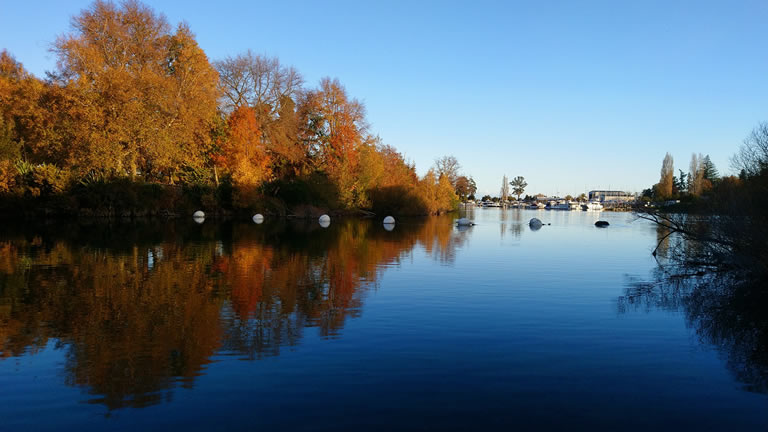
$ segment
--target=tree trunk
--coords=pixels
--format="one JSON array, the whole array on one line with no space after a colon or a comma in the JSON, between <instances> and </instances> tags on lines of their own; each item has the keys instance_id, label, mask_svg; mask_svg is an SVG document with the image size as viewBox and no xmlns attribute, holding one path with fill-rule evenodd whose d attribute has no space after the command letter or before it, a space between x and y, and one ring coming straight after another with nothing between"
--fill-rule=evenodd
<instances>
[{"instance_id":1,"label":"tree trunk","mask_svg":"<svg viewBox=\"0 0 768 432\"><path fill-rule=\"evenodd\" d=\"M135 159L136 158L132 156L129 168L130 170L130 175L131 181L135 181L137 166Z\"/></svg>"}]
</instances>

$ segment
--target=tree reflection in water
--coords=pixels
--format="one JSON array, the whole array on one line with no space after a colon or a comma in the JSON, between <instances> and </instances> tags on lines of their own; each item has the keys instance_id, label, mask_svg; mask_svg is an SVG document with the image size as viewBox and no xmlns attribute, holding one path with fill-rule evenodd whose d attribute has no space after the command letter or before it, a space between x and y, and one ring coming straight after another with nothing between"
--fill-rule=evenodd
<instances>
[{"instance_id":1,"label":"tree reflection in water","mask_svg":"<svg viewBox=\"0 0 768 432\"><path fill-rule=\"evenodd\" d=\"M666 260L670 249L681 247L679 238L667 237L659 248L660 264L650 282L629 279L624 296L619 297L618 304L620 314L639 309L650 309L679 310L683 312L687 323L695 332L702 343L714 346L724 356L728 368L749 392L768 393L768 307L768 279L763 275L740 272L722 272L677 266ZM664 232L659 232L659 239L663 238Z\"/></svg>"},{"instance_id":2,"label":"tree reflection in water","mask_svg":"<svg viewBox=\"0 0 768 432\"><path fill-rule=\"evenodd\" d=\"M103 225L15 229L0 235L0 359L33 354L49 345L66 350L65 383L83 388L93 395L88 402L104 404L111 409L148 406L170 399L176 386L191 387L216 352L232 353L254 359L278 354L282 346L299 344L305 327L317 327L324 337L338 337L346 319L359 316L366 290L377 285L383 265L395 265L418 246L440 261L450 263L467 236L456 231L449 217L399 223L391 233L372 221L350 220L336 222L324 231L313 224L280 222L270 225L236 224L107 226Z\"/></svg>"}]
</instances>

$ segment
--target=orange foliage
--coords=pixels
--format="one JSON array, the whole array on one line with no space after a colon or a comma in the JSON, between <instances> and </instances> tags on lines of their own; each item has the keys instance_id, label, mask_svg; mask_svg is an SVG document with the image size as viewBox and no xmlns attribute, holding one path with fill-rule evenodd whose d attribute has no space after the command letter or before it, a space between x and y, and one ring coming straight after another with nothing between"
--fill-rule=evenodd
<instances>
[{"instance_id":1,"label":"orange foliage","mask_svg":"<svg viewBox=\"0 0 768 432\"><path fill-rule=\"evenodd\" d=\"M255 109L246 107L239 107L229 116L228 123L231 138L225 147L226 168L231 171L236 184L247 186L256 186L269 179L271 173L270 166L271 159L262 142L260 125L256 118Z\"/></svg>"},{"instance_id":2,"label":"orange foliage","mask_svg":"<svg viewBox=\"0 0 768 432\"><path fill-rule=\"evenodd\" d=\"M67 384L87 387L108 408L149 405L162 402L162 395L177 385L191 385L217 350L241 353L253 358L279 354L282 346L299 344L304 327L316 326L324 336L340 333L347 319L360 313L366 291L377 284L382 266L395 263L420 250L440 260L453 260L456 248L467 238L443 218L431 218L422 225L411 224L388 234L369 220L346 220L319 236L299 228L296 240L309 238L306 244L273 240L249 225L237 225L223 235L224 247L220 238L184 243L164 241L149 245L136 244L115 250L72 244L65 240L15 234L0 243L0 354L0 358L31 354L54 340L68 351L65 372Z\"/></svg>"},{"instance_id":3,"label":"orange foliage","mask_svg":"<svg viewBox=\"0 0 768 432\"><path fill-rule=\"evenodd\" d=\"M185 166L198 167L204 164L203 156L210 142L209 131L216 109L218 76L186 25L179 25L174 32L162 15L155 14L149 7L134 1L117 4L98 0L73 19L73 33L60 37L55 44L59 68L59 80L83 108L67 118L76 125L74 140L80 145L77 163L106 172L134 175L138 173L157 178L166 176L172 181L174 172Z\"/></svg>"},{"instance_id":4,"label":"orange foliage","mask_svg":"<svg viewBox=\"0 0 768 432\"><path fill-rule=\"evenodd\" d=\"M387 209L409 213L432 213L451 209L455 200L434 178L419 181L413 165L405 162L401 154L369 133L364 104L351 97L337 79L323 78L316 89L304 89L302 76L293 68L281 65L278 60L248 53L216 62L214 68L185 23L173 28L164 17L139 1L113 2L98 0L72 19L72 31L56 39L53 50L57 57L57 70L46 83L27 73L7 51L0 51L0 161L0 193L35 189L25 184L15 187L14 163L19 159L58 174L69 183L54 193L66 193L81 180L130 178L148 182L184 181L219 185L219 171L228 176L234 189L231 195L221 194L222 201L238 207L262 207L265 198L344 209Z\"/></svg>"}]
</instances>

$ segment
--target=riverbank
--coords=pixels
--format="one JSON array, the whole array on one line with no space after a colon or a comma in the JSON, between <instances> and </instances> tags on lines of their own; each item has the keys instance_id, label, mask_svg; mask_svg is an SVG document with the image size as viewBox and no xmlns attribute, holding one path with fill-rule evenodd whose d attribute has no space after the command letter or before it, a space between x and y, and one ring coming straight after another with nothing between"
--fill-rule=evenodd
<instances>
[{"instance_id":1,"label":"riverbank","mask_svg":"<svg viewBox=\"0 0 768 432\"><path fill-rule=\"evenodd\" d=\"M335 217L416 216L425 216L445 213L456 209L452 208L431 209L412 191L403 190L369 191L373 198L367 208L355 208L343 207L332 193L318 193L310 187L299 188L295 185L288 185L270 196L260 191L243 191L225 183L218 186L202 185L173 185L137 182L120 179L115 181L92 184L79 184L62 191L40 191L0 195L0 219L33 219L48 218L71 219L138 219L149 218L172 219L189 216L196 211L202 210L209 219L227 219L252 216L255 212L274 217L301 219L315 219L324 213Z\"/></svg>"}]
</instances>

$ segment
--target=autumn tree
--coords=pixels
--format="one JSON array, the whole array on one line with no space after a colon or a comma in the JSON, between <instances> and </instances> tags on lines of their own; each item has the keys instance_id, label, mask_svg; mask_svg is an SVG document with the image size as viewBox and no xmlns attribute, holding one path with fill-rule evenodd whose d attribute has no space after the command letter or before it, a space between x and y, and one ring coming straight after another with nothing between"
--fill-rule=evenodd
<instances>
[{"instance_id":1,"label":"autumn tree","mask_svg":"<svg viewBox=\"0 0 768 432\"><path fill-rule=\"evenodd\" d=\"M470 194L469 187L469 179L465 176L458 176L456 183L456 193L462 201L465 201Z\"/></svg>"},{"instance_id":2,"label":"autumn tree","mask_svg":"<svg viewBox=\"0 0 768 432\"><path fill-rule=\"evenodd\" d=\"M0 52L0 160L4 161L13 160L19 157L20 153L21 145L16 129L16 118L19 114L15 109L17 102L18 104L20 83L26 78L26 72L21 65L5 49Z\"/></svg>"},{"instance_id":3,"label":"autumn tree","mask_svg":"<svg viewBox=\"0 0 768 432\"><path fill-rule=\"evenodd\" d=\"M47 125L50 116L40 107L40 100L45 92L45 85L39 80L26 71L22 65L5 50L1 50L0 55L0 159L9 160L14 160L22 157L33 162L40 163L56 159L55 155L45 150L45 135L50 136L50 131L42 132Z\"/></svg>"},{"instance_id":4,"label":"autumn tree","mask_svg":"<svg viewBox=\"0 0 768 432\"><path fill-rule=\"evenodd\" d=\"M71 30L57 39L52 48L58 67L45 82L30 75L8 52L0 51L0 191L34 195L64 192L69 186L99 184L123 177L153 181L220 184L221 173L234 190L205 191L205 201L214 204L219 196L223 202L250 207L258 200L295 198L294 203L323 194L320 204L348 209L397 208L413 213L435 213L455 208L459 162L451 155L437 160L433 172L420 180L412 163L369 132L363 104L350 96L338 80L323 78L316 89L305 89L301 75L293 67L282 65L278 59L246 52L211 64L186 25L171 26L165 17L136 0L120 2L98 0L72 19ZM460 193L464 199L477 191L474 179L464 177ZM405 202L401 207L379 204ZM93 202L115 202L111 197Z\"/></svg>"},{"instance_id":5,"label":"autumn tree","mask_svg":"<svg viewBox=\"0 0 768 432\"><path fill-rule=\"evenodd\" d=\"M215 62L214 65L220 76L220 83L222 91L220 104L223 110L227 112L241 106L248 106L255 107L261 105L269 106L272 114L277 114L285 97L295 100L301 91L304 82L302 76L294 67L281 65L279 59L253 54L249 49L247 52Z\"/></svg>"},{"instance_id":6,"label":"autumn tree","mask_svg":"<svg viewBox=\"0 0 768 432\"><path fill-rule=\"evenodd\" d=\"M472 176L470 176L468 184L468 190L469 194L468 198L473 199L475 198L475 195L477 191L477 186L475 181Z\"/></svg>"},{"instance_id":7,"label":"autumn tree","mask_svg":"<svg viewBox=\"0 0 768 432\"><path fill-rule=\"evenodd\" d=\"M435 160L434 168L438 178L443 176L447 177L450 183L455 187L457 179L458 179L461 166L456 158L451 155L447 155Z\"/></svg>"},{"instance_id":8,"label":"autumn tree","mask_svg":"<svg viewBox=\"0 0 768 432\"><path fill-rule=\"evenodd\" d=\"M437 185L438 178L434 170L430 169L419 182L419 193L426 206L427 211L431 214L439 212Z\"/></svg>"},{"instance_id":9,"label":"autumn tree","mask_svg":"<svg viewBox=\"0 0 768 432\"><path fill-rule=\"evenodd\" d=\"M656 189L659 198L665 199L673 196L674 176L674 161L672 157L669 153L666 153L665 157L664 157L660 174L660 179Z\"/></svg>"},{"instance_id":10,"label":"autumn tree","mask_svg":"<svg viewBox=\"0 0 768 432\"><path fill-rule=\"evenodd\" d=\"M364 144L371 144L375 139L368 134L368 125L366 121L364 105L355 99L348 96L346 90L337 79L325 78L321 80L319 88L305 93L301 112L302 130L300 134L309 153L315 157L317 166L325 172L338 188L340 203L346 207L353 207L365 201L364 188L358 181L360 148Z\"/></svg>"},{"instance_id":11,"label":"autumn tree","mask_svg":"<svg viewBox=\"0 0 768 432\"><path fill-rule=\"evenodd\" d=\"M238 185L248 187L254 187L259 185L270 178L270 158L261 140L261 126L256 118L256 114L253 108L243 106L236 109L231 113L228 120L229 132L229 139L224 148L228 167L231 171L234 182Z\"/></svg>"},{"instance_id":12,"label":"autumn tree","mask_svg":"<svg viewBox=\"0 0 768 432\"><path fill-rule=\"evenodd\" d=\"M500 191L500 200L505 203L508 199L510 191L509 189L510 183L506 175L504 175L502 179L502 185Z\"/></svg>"},{"instance_id":13,"label":"autumn tree","mask_svg":"<svg viewBox=\"0 0 768 432\"><path fill-rule=\"evenodd\" d=\"M438 179L438 192L437 197L438 209L438 213L455 210L459 204L459 199L455 192L455 187L450 181L449 177L444 175Z\"/></svg>"},{"instance_id":14,"label":"autumn tree","mask_svg":"<svg viewBox=\"0 0 768 432\"><path fill-rule=\"evenodd\" d=\"M266 125L267 149L271 152L274 166L273 170L284 178L299 175L308 164L306 148L299 139L300 121L296 108L296 104L290 95L285 95L281 98L276 118L271 119Z\"/></svg>"},{"instance_id":15,"label":"autumn tree","mask_svg":"<svg viewBox=\"0 0 768 432\"><path fill-rule=\"evenodd\" d=\"M9 193L23 184L26 178L36 178L42 182L49 182L48 174L53 175L56 190L65 186L69 182L56 166L37 166L52 161L58 162L62 156L60 152L52 150L50 143L55 141L56 133L49 128L53 115L41 106L41 101L44 97L48 87L41 81L25 70L21 64L6 50L1 50L0 55L0 193ZM18 167L22 161L24 169L20 171Z\"/></svg>"},{"instance_id":16,"label":"autumn tree","mask_svg":"<svg viewBox=\"0 0 768 432\"><path fill-rule=\"evenodd\" d=\"M528 185L523 176L517 176L509 183L512 187L512 192L517 196L517 200L520 201L520 195L524 194L525 189Z\"/></svg>"},{"instance_id":17,"label":"autumn tree","mask_svg":"<svg viewBox=\"0 0 768 432\"><path fill-rule=\"evenodd\" d=\"M53 49L58 61L57 81L71 92L81 110L70 115L70 121L78 125L72 141L76 143L72 163L82 171L91 169L118 175L143 175L150 178L166 178L172 182L174 174L183 168L201 168L205 163L206 148L210 144L209 133L218 97L218 76L187 26L182 23L172 30L166 19L144 4L131 0L118 4L98 0L72 20L72 32L58 37Z\"/></svg>"},{"instance_id":18,"label":"autumn tree","mask_svg":"<svg viewBox=\"0 0 768 432\"><path fill-rule=\"evenodd\" d=\"M704 177L704 164L703 166L704 159L701 154L692 153L689 169L688 180L688 192L694 196L699 196L706 190L711 187L711 184L708 185L708 181Z\"/></svg>"},{"instance_id":19,"label":"autumn tree","mask_svg":"<svg viewBox=\"0 0 768 432\"><path fill-rule=\"evenodd\" d=\"M281 65L278 59L254 54L249 50L245 53L218 61L214 63L220 77L221 97L219 103L222 112L229 113L240 107L253 107L261 129L260 140L270 153L274 164L273 168L279 175L288 176L298 175L306 161L306 153L298 138L299 128L299 119L296 110L296 103L303 89L303 78L295 68Z\"/></svg>"}]
</instances>

